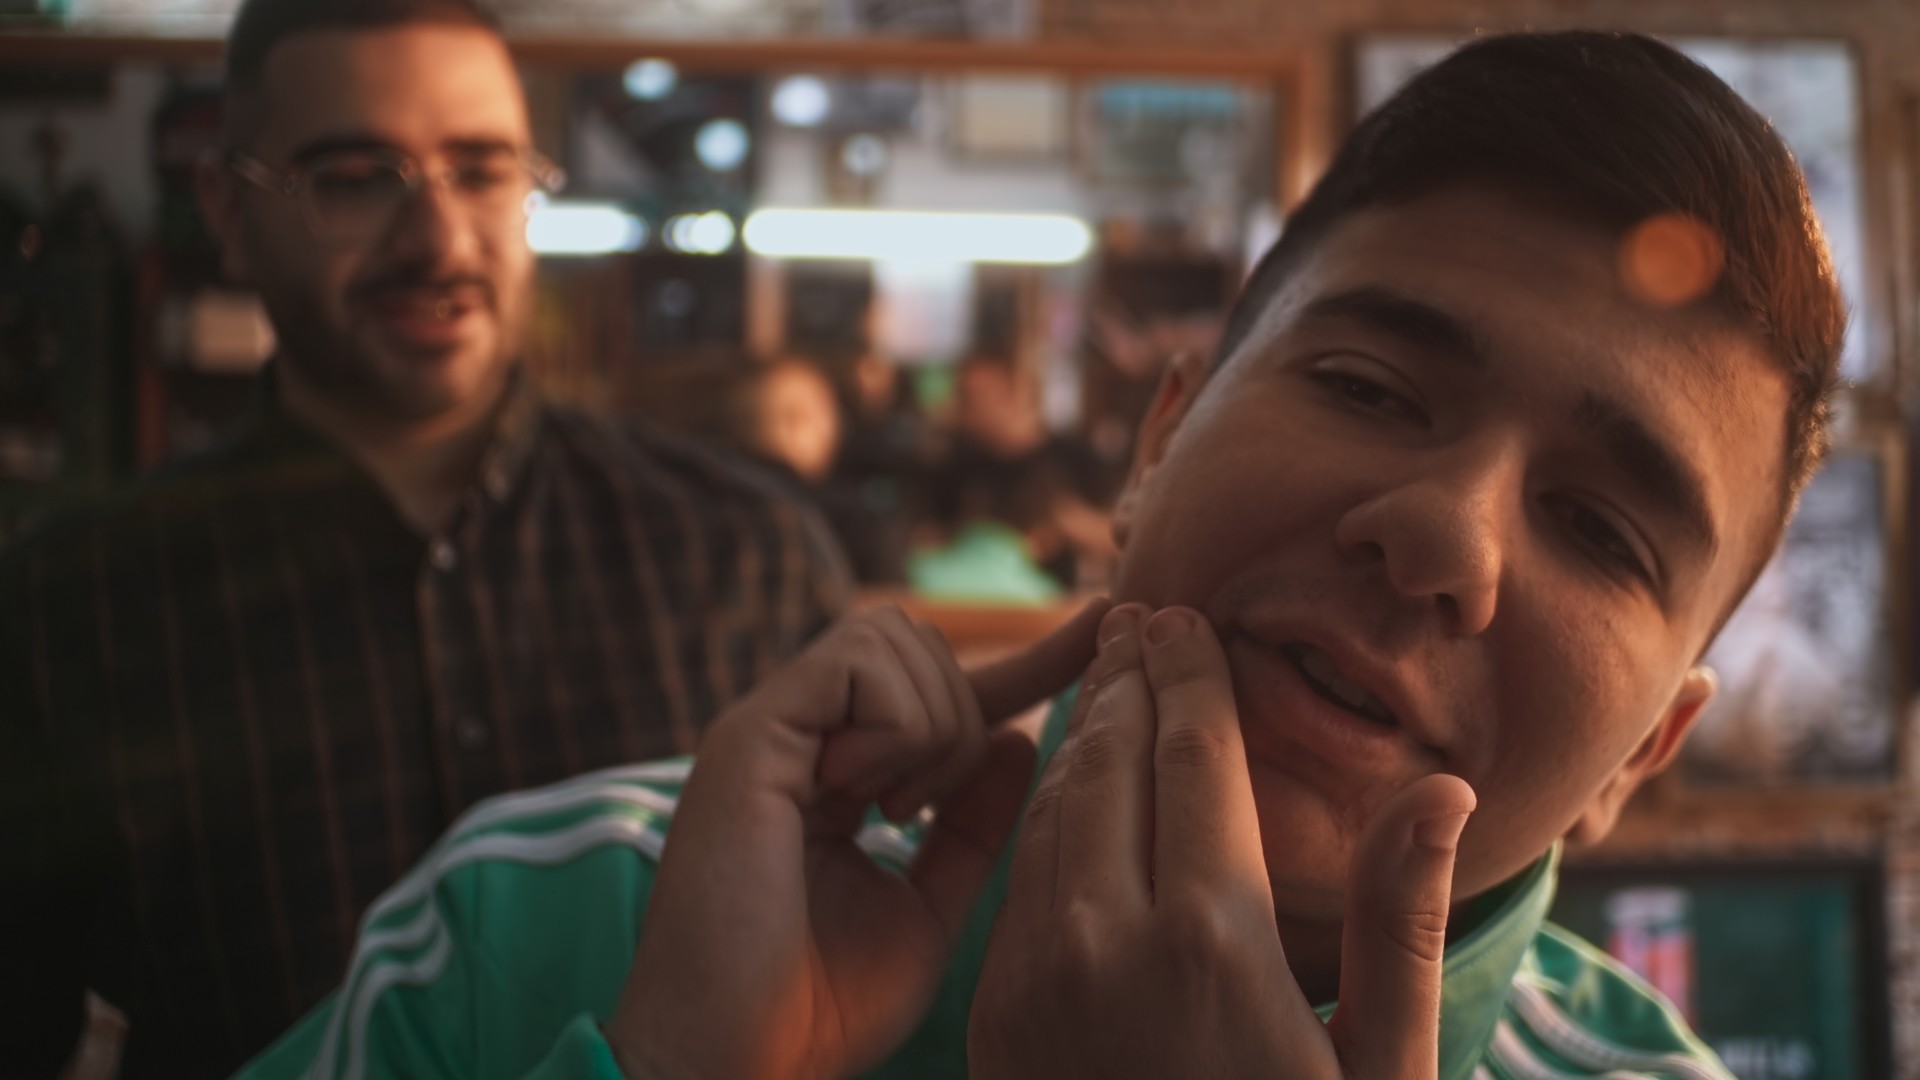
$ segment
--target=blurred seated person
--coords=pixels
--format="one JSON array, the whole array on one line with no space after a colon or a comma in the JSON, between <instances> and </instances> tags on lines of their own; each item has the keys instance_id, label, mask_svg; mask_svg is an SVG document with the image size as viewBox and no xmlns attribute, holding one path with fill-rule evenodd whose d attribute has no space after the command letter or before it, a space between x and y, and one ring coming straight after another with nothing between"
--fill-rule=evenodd
<instances>
[{"instance_id":1,"label":"blurred seated person","mask_svg":"<svg viewBox=\"0 0 1920 1080\"><path fill-rule=\"evenodd\" d=\"M1102 286L1116 294L1106 302L1093 304L1089 313L1083 354L1083 428L1088 446L1106 475L1123 476L1134 452L1134 434L1169 361L1183 355L1210 355L1216 350L1228 297L1220 294L1222 274L1198 272L1192 264L1156 267L1141 280L1112 280Z\"/></svg>"},{"instance_id":2,"label":"blurred seated person","mask_svg":"<svg viewBox=\"0 0 1920 1080\"><path fill-rule=\"evenodd\" d=\"M993 536L1015 536L1032 564L1063 588L1093 584L1116 555L1104 493L1099 488L1097 461L1083 445L1048 431L1039 407L1037 386L1003 358L977 354L964 361L956 374L951 421L952 437L945 459L936 468L927 493L931 513L961 544L979 544Z\"/></svg>"},{"instance_id":3,"label":"blurred seated person","mask_svg":"<svg viewBox=\"0 0 1920 1080\"><path fill-rule=\"evenodd\" d=\"M932 434L910 380L904 377L899 366L877 350L865 349L849 364L845 381L845 434L829 487L833 495L825 509L862 584L905 585L912 532L934 458Z\"/></svg>"},{"instance_id":4,"label":"blurred seated person","mask_svg":"<svg viewBox=\"0 0 1920 1080\"><path fill-rule=\"evenodd\" d=\"M774 469L822 513L845 552L856 580L865 585L896 585L906 583L913 491L923 482L926 458L924 428L915 412L898 410L892 365L877 357L854 365L852 407L844 412L829 376L809 360L789 358L749 369L721 390L717 415L704 431Z\"/></svg>"},{"instance_id":5,"label":"blurred seated person","mask_svg":"<svg viewBox=\"0 0 1920 1080\"><path fill-rule=\"evenodd\" d=\"M232 1069L322 998L349 963L358 915L475 800L594 768L691 750L707 721L844 609L850 592L832 538L815 514L757 474L639 427L560 408L544 398L520 364L536 260L525 240L527 198L556 175L535 148L515 64L490 15L470 0L246 0L229 37L224 155L201 172L202 209L228 277L259 291L281 348L258 382L256 409L222 444L16 543L0 562L0 951L0 1072L51 1076L77 1045L89 986L128 1016L127 1076L213 1076Z\"/></svg>"},{"instance_id":6,"label":"blurred seated person","mask_svg":"<svg viewBox=\"0 0 1920 1080\"><path fill-rule=\"evenodd\" d=\"M752 368L727 390L723 418L726 438L740 449L808 488L816 488L829 478L842 442L842 423L839 404L831 383L818 367L805 360L790 358Z\"/></svg>"}]
</instances>

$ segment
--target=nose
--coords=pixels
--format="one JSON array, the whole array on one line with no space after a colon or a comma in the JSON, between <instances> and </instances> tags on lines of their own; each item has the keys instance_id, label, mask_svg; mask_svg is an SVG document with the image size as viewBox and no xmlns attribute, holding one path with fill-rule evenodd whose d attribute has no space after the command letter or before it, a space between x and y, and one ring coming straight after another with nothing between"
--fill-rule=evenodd
<instances>
[{"instance_id":1,"label":"nose","mask_svg":"<svg viewBox=\"0 0 1920 1080\"><path fill-rule=\"evenodd\" d=\"M441 177L421 184L398 208L387 237L387 247L393 258L399 262L435 264L454 260L465 254L462 247L475 242L469 216Z\"/></svg>"},{"instance_id":2,"label":"nose","mask_svg":"<svg viewBox=\"0 0 1920 1080\"><path fill-rule=\"evenodd\" d=\"M1380 561L1390 585L1405 598L1434 605L1452 633L1472 637L1485 631L1494 620L1505 562L1504 541L1510 509L1519 506L1520 468L1515 456L1493 447L1465 448L1424 461L1419 469L1345 512L1336 527L1335 540L1347 557Z\"/></svg>"}]
</instances>

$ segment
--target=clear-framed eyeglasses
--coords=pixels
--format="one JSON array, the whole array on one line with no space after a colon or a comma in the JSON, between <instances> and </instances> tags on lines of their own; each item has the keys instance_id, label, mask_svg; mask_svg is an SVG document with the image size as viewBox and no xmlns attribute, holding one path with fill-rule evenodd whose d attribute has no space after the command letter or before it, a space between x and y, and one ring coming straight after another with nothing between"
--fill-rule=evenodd
<instances>
[{"instance_id":1,"label":"clear-framed eyeglasses","mask_svg":"<svg viewBox=\"0 0 1920 1080\"><path fill-rule=\"evenodd\" d=\"M537 151L502 148L461 155L448 167L433 174L407 154L377 149L339 151L294 168L278 169L245 152L232 149L225 154L226 165L248 183L298 200L315 238L335 247L367 244L386 234L404 209L426 184L435 183L475 221L503 225L524 220L533 198L559 192L565 183L565 172Z\"/></svg>"}]
</instances>

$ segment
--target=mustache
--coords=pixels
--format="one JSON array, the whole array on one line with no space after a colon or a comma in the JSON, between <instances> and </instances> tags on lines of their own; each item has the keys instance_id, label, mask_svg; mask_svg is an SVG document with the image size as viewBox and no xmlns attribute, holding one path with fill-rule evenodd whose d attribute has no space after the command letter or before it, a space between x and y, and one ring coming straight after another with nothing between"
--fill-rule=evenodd
<instances>
[{"instance_id":1,"label":"mustache","mask_svg":"<svg viewBox=\"0 0 1920 1080\"><path fill-rule=\"evenodd\" d=\"M475 292L488 307L492 307L495 299L493 284L483 276L459 272L450 273L421 267L402 267L372 275L352 285L348 291L353 301L373 301L408 292Z\"/></svg>"},{"instance_id":2,"label":"mustache","mask_svg":"<svg viewBox=\"0 0 1920 1080\"><path fill-rule=\"evenodd\" d=\"M1425 604L1399 596L1382 569L1370 568L1342 574L1302 575L1269 572L1251 576L1230 590L1220 610L1207 612L1217 623L1250 608L1277 606L1299 611L1326 610L1339 611L1342 624L1377 655L1387 657L1403 657L1432 651L1435 627Z\"/></svg>"},{"instance_id":3,"label":"mustache","mask_svg":"<svg viewBox=\"0 0 1920 1080\"><path fill-rule=\"evenodd\" d=\"M1468 730L1461 725L1462 703L1473 697L1477 683L1470 670L1452 662L1452 649L1442 633L1428 602L1401 597L1381 567L1373 566L1323 574L1303 574L1269 571L1252 573L1227 589L1205 613L1216 626L1231 623L1239 613L1269 606L1296 611L1338 611L1338 623L1355 641L1386 661L1407 664L1419 671L1431 693L1431 704L1452 717L1456 730Z\"/></svg>"}]
</instances>

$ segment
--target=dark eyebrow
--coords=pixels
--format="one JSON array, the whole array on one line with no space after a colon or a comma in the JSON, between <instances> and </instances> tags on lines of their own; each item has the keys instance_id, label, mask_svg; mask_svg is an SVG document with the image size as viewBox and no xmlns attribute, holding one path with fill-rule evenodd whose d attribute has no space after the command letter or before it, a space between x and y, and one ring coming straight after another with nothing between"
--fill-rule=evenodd
<instances>
[{"instance_id":1,"label":"dark eyebrow","mask_svg":"<svg viewBox=\"0 0 1920 1080\"><path fill-rule=\"evenodd\" d=\"M1451 314L1428 303L1380 286L1365 286L1315 300L1303 311L1303 319L1348 321L1397 337L1412 347L1459 362L1477 371L1486 369L1490 349L1474 328Z\"/></svg>"},{"instance_id":2,"label":"dark eyebrow","mask_svg":"<svg viewBox=\"0 0 1920 1080\"><path fill-rule=\"evenodd\" d=\"M451 156L463 158L471 158L489 155L511 155L521 153L521 147L505 139L481 137L468 137L447 140L442 145L442 150Z\"/></svg>"},{"instance_id":3,"label":"dark eyebrow","mask_svg":"<svg viewBox=\"0 0 1920 1080\"><path fill-rule=\"evenodd\" d=\"M303 143L289 154L288 162L295 167L306 166L319 159L334 154L371 152L395 154L405 153L391 142L371 133L354 132L321 136ZM447 139L442 145L442 150L455 157L468 158L491 154L511 154L520 151L515 144L505 139L481 137Z\"/></svg>"},{"instance_id":4,"label":"dark eyebrow","mask_svg":"<svg viewBox=\"0 0 1920 1080\"><path fill-rule=\"evenodd\" d=\"M1588 393L1582 395L1574 410L1575 425L1600 437L1608 453L1636 484L1658 504L1660 511L1679 523L1688 538L1710 556L1718 548L1718 535L1706 496L1706 486L1699 473L1685 458L1651 430L1628 409L1614 401Z\"/></svg>"},{"instance_id":5,"label":"dark eyebrow","mask_svg":"<svg viewBox=\"0 0 1920 1080\"><path fill-rule=\"evenodd\" d=\"M299 145L287 155L289 164L296 167L305 166L321 158L335 154L375 152L399 153L394 145L373 135L364 133L351 133L317 137Z\"/></svg>"}]
</instances>

